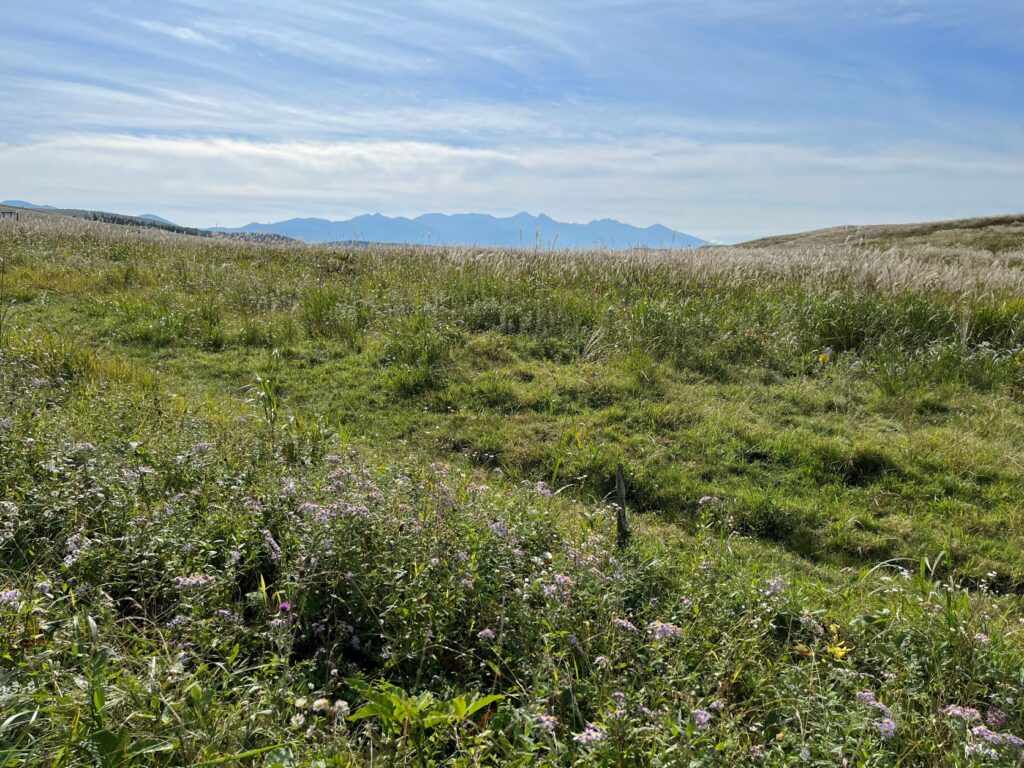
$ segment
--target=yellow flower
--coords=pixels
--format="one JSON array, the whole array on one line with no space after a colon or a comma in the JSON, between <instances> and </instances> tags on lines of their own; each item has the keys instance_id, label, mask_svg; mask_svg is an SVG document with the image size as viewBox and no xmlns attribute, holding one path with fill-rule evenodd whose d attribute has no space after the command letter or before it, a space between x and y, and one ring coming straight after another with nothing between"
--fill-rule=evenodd
<instances>
[{"instance_id":1,"label":"yellow flower","mask_svg":"<svg viewBox=\"0 0 1024 768\"><path fill-rule=\"evenodd\" d=\"M853 647L846 644L844 640L827 645L827 649L837 661L841 661L849 652L853 650Z\"/></svg>"},{"instance_id":2,"label":"yellow flower","mask_svg":"<svg viewBox=\"0 0 1024 768\"><path fill-rule=\"evenodd\" d=\"M847 643L839 638L839 626L833 622L829 627L832 633L832 641L826 647L827 649L837 661L842 661L848 653L853 650L853 646L848 645Z\"/></svg>"}]
</instances>

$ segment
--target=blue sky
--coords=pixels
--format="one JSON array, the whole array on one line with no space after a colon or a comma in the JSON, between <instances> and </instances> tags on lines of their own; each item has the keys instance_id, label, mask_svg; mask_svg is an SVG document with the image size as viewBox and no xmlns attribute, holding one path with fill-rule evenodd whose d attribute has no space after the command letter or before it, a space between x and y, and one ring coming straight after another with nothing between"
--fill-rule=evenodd
<instances>
[{"instance_id":1,"label":"blue sky","mask_svg":"<svg viewBox=\"0 0 1024 768\"><path fill-rule=\"evenodd\" d=\"M88 0L40 0L30 5L6 3L0 19L0 197L135 213L154 212L190 225L233 225L305 215L341 218L368 212L410 216L429 211L509 214L526 210L577 222L609 216L638 225L660 223L710 239L727 241L843 223L893 222L1024 211L1024 2L1008 0L519 0L514 3L450 0L240 2Z\"/></svg>"}]
</instances>

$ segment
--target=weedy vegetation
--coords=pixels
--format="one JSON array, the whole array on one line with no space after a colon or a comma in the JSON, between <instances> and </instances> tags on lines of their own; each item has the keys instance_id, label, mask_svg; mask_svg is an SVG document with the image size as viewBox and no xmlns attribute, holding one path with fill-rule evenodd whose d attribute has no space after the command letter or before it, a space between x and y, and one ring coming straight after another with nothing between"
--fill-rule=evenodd
<instances>
[{"instance_id":1,"label":"weedy vegetation","mask_svg":"<svg viewBox=\"0 0 1024 768\"><path fill-rule=\"evenodd\" d=\"M0 766L715 765L1019 765L1024 744L1024 441L1024 247L1000 229L998 249L954 242L789 244L666 252L601 252L326 246L235 242L30 213L0 230ZM632 538L617 548L613 497L617 464L624 465Z\"/></svg>"}]
</instances>

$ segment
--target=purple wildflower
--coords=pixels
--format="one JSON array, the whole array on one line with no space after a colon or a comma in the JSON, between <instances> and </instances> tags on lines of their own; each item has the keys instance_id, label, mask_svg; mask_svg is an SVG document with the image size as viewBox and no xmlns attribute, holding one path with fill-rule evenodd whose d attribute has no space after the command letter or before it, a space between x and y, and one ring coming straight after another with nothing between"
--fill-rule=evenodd
<instances>
[{"instance_id":1,"label":"purple wildflower","mask_svg":"<svg viewBox=\"0 0 1024 768\"><path fill-rule=\"evenodd\" d=\"M270 531L266 529L261 529L261 533L263 537L270 554L270 556L275 565L280 564L282 557L282 550Z\"/></svg>"},{"instance_id":2,"label":"purple wildflower","mask_svg":"<svg viewBox=\"0 0 1024 768\"><path fill-rule=\"evenodd\" d=\"M542 588L544 595L549 598L561 597L566 598L570 596L573 584L573 580L569 576L562 574L554 574L552 582L544 584Z\"/></svg>"},{"instance_id":3,"label":"purple wildflower","mask_svg":"<svg viewBox=\"0 0 1024 768\"><path fill-rule=\"evenodd\" d=\"M0 502L0 545L14 538L19 528L19 523L17 509L12 503L6 502Z\"/></svg>"},{"instance_id":4,"label":"purple wildflower","mask_svg":"<svg viewBox=\"0 0 1024 768\"><path fill-rule=\"evenodd\" d=\"M479 640L486 642L493 641L496 637L496 632L490 628L486 628L478 632L477 636Z\"/></svg>"},{"instance_id":5,"label":"purple wildflower","mask_svg":"<svg viewBox=\"0 0 1024 768\"><path fill-rule=\"evenodd\" d=\"M703 731L708 729L713 716L711 712L702 709L698 709L693 712L694 721L698 729Z\"/></svg>"},{"instance_id":6,"label":"purple wildflower","mask_svg":"<svg viewBox=\"0 0 1024 768\"><path fill-rule=\"evenodd\" d=\"M615 626L621 629L631 632L636 632L637 630L636 626L628 620L621 618L615 618L613 622Z\"/></svg>"},{"instance_id":7,"label":"purple wildflower","mask_svg":"<svg viewBox=\"0 0 1024 768\"><path fill-rule=\"evenodd\" d=\"M601 742L606 738L606 732L603 726L593 723L588 723L584 731L574 736L574 740L579 744L584 745L588 745Z\"/></svg>"},{"instance_id":8,"label":"purple wildflower","mask_svg":"<svg viewBox=\"0 0 1024 768\"><path fill-rule=\"evenodd\" d=\"M286 601L282 601L279 605L279 611L282 613L287 613L291 611L292 606L290 602Z\"/></svg>"},{"instance_id":9,"label":"purple wildflower","mask_svg":"<svg viewBox=\"0 0 1024 768\"><path fill-rule=\"evenodd\" d=\"M974 726L970 731L971 735L995 746L1009 746L1019 748L1024 747L1024 740L1013 734L996 732L982 725Z\"/></svg>"},{"instance_id":10,"label":"purple wildflower","mask_svg":"<svg viewBox=\"0 0 1024 768\"><path fill-rule=\"evenodd\" d=\"M653 636L657 640L682 638L683 632L681 628L674 624L660 621L652 621L648 626L648 630Z\"/></svg>"},{"instance_id":11,"label":"purple wildflower","mask_svg":"<svg viewBox=\"0 0 1024 768\"><path fill-rule=\"evenodd\" d=\"M976 709L952 704L940 709L939 713L950 717L962 719L966 722L977 722L981 720L980 712Z\"/></svg>"},{"instance_id":12,"label":"purple wildflower","mask_svg":"<svg viewBox=\"0 0 1024 768\"><path fill-rule=\"evenodd\" d=\"M15 610L19 610L21 606L19 600L21 594L20 590L15 589L0 591L0 606L8 605Z\"/></svg>"},{"instance_id":13,"label":"purple wildflower","mask_svg":"<svg viewBox=\"0 0 1024 768\"><path fill-rule=\"evenodd\" d=\"M547 714L538 714L535 718L535 722L540 729L548 733L553 733L557 728L558 723L556 718L554 716Z\"/></svg>"},{"instance_id":14,"label":"purple wildflower","mask_svg":"<svg viewBox=\"0 0 1024 768\"><path fill-rule=\"evenodd\" d=\"M718 497L711 495L705 495L699 499L698 504L701 508L705 506L712 503L717 502L720 500Z\"/></svg>"},{"instance_id":15,"label":"purple wildflower","mask_svg":"<svg viewBox=\"0 0 1024 768\"><path fill-rule=\"evenodd\" d=\"M783 578L778 576L768 580L765 592L766 596L777 596L786 588L787 584Z\"/></svg>"},{"instance_id":16,"label":"purple wildflower","mask_svg":"<svg viewBox=\"0 0 1024 768\"><path fill-rule=\"evenodd\" d=\"M538 481L533 487L533 491L542 497L549 498L553 496L554 494L544 481Z\"/></svg>"},{"instance_id":17,"label":"purple wildflower","mask_svg":"<svg viewBox=\"0 0 1024 768\"><path fill-rule=\"evenodd\" d=\"M897 726L895 721L890 718L884 718L876 723L879 732L885 739L889 739L893 737L896 731Z\"/></svg>"},{"instance_id":18,"label":"purple wildflower","mask_svg":"<svg viewBox=\"0 0 1024 768\"><path fill-rule=\"evenodd\" d=\"M991 708L986 716L986 722L994 728L999 728L1004 726L1007 722L1008 718L1005 712L998 708Z\"/></svg>"},{"instance_id":19,"label":"purple wildflower","mask_svg":"<svg viewBox=\"0 0 1024 768\"><path fill-rule=\"evenodd\" d=\"M80 531L68 537L66 543L67 556L63 559L63 564L69 568L79 560L84 552L93 546L94 542Z\"/></svg>"},{"instance_id":20,"label":"purple wildflower","mask_svg":"<svg viewBox=\"0 0 1024 768\"><path fill-rule=\"evenodd\" d=\"M894 719L891 710L884 704L876 699L872 691L864 691L857 692L856 697L859 701L880 711L886 719Z\"/></svg>"}]
</instances>

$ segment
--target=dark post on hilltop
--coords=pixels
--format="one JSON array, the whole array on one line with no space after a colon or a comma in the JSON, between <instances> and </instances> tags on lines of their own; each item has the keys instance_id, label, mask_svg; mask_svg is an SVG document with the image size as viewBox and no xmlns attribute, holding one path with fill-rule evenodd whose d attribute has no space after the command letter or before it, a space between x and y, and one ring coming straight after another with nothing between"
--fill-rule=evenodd
<instances>
[{"instance_id":1,"label":"dark post on hilltop","mask_svg":"<svg viewBox=\"0 0 1024 768\"><path fill-rule=\"evenodd\" d=\"M626 515L626 503L625 486L623 466L620 462L616 468L617 513L617 544L619 549L624 549L629 543L630 535Z\"/></svg>"}]
</instances>

